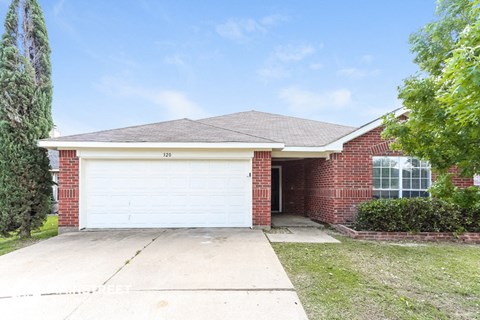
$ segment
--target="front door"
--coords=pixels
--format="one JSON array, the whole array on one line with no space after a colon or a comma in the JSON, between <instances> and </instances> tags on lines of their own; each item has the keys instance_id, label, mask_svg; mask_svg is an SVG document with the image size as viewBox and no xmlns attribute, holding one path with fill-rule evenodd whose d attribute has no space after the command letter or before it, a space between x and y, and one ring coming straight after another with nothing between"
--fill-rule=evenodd
<instances>
[{"instance_id":1,"label":"front door","mask_svg":"<svg viewBox=\"0 0 480 320\"><path fill-rule=\"evenodd\" d=\"M281 167L272 167L271 172L271 211L274 212L281 212Z\"/></svg>"}]
</instances>

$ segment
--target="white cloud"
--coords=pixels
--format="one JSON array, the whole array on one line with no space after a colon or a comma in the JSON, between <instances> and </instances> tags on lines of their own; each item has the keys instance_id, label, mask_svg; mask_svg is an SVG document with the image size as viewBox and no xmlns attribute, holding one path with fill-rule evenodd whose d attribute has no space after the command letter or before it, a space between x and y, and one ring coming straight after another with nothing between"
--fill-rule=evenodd
<instances>
[{"instance_id":1,"label":"white cloud","mask_svg":"<svg viewBox=\"0 0 480 320\"><path fill-rule=\"evenodd\" d=\"M257 75L264 79L265 80L270 80L286 78L289 76L289 72L284 68L280 66L277 66L273 67L265 67L257 70Z\"/></svg>"},{"instance_id":2,"label":"white cloud","mask_svg":"<svg viewBox=\"0 0 480 320\"><path fill-rule=\"evenodd\" d=\"M164 61L166 64L180 66L185 66L186 64L182 58L178 55L174 55L172 56L168 56L164 58Z\"/></svg>"},{"instance_id":3,"label":"white cloud","mask_svg":"<svg viewBox=\"0 0 480 320\"><path fill-rule=\"evenodd\" d=\"M215 27L216 31L221 37L238 42L245 42L255 35L267 33L268 29L288 20L288 17L278 14L273 14L259 19L247 18L229 18L226 22L218 24Z\"/></svg>"},{"instance_id":4,"label":"white cloud","mask_svg":"<svg viewBox=\"0 0 480 320\"><path fill-rule=\"evenodd\" d=\"M265 26L275 26L284 22L288 21L288 17L280 14L271 14L273 15L266 16L261 19L260 18L260 23Z\"/></svg>"},{"instance_id":5,"label":"white cloud","mask_svg":"<svg viewBox=\"0 0 480 320\"><path fill-rule=\"evenodd\" d=\"M313 70L317 70L316 71L321 69L325 66L323 64L319 63L313 63L309 65L311 66L309 67Z\"/></svg>"},{"instance_id":6,"label":"white cloud","mask_svg":"<svg viewBox=\"0 0 480 320\"><path fill-rule=\"evenodd\" d=\"M56 2L53 7L54 16L57 16L62 13L64 7L65 1L66 0L60 0Z\"/></svg>"},{"instance_id":7,"label":"white cloud","mask_svg":"<svg viewBox=\"0 0 480 320\"><path fill-rule=\"evenodd\" d=\"M371 64L373 62L374 58L372 55L366 54L364 55L360 58L360 61L365 64Z\"/></svg>"},{"instance_id":8,"label":"white cloud","mask_svg":"<svg viewBox=\"0 0 480 320\"><path fill-rule=\"evenodd\" d=\"M383 106L365 106L363 109L366 115L367 115L371 118L377 118L386 114L401 107L402 107L402 101L397 98L391 103L387 103Z\"/></svg>"},{"instance_id":9,"label":"white cloud","mask_svg":"<svg viewBox=\"0 0 480 320\"><path fill-rule=\"evenodd\" d=\"M342 76L344 76L353 79L362 79L368 77L381 75L381 71L378 69L369 70L371 69L348 68L344 68L337 71L337 75Z\"/></svg>"},{"instance_id":10,"label":"white cloud","mask_svg":"<svg viewBox=\"0 0 480 320\"><path fill-rule=\"evenodd\" d=\"M171 117L176 118L181 118L185 117L192 118L200 118L206 116L206 113L197 105L193 101L189 100L185 94L179 91L171 90L155 90L151 91L147 91L142 94L145 99L150 100L155 103L163 107L167 110Z\"/></svg>"},{"instance_id":11,"label":"white cloud","mask_svg":"<svg viewBox=\"0 0 480 320\"><path fill-rule=\"evenodd\" d=\"M224 23L216 26L216 30L219 35L225 38L236 41L244 41L248 40L249 36L254 33L262 33L262 34L266 32L266 28L253 19L230 19Z\"/></svg>"},{"instance_id":12,"label":"white cloud","mask_svg":"<svg viewBox=\"0 0 480 320\"><path fill-rule=\"evenodd\" d=\"M341 89L319 93L303 89L293 86L281 90L278 97L282 100L294 111L302 113L310 113L321 109L332 108L341 108L350 104L352 100L350 91L346 89Z\"/></svg>"},{"instance_id":13,"label":"white cloud","mask_svg":"<svg viewBox=\"0 0 480 320\"><path fill-rule=\"evenodd\" d=\"M87 121L82 121L73 116L67 117L60 117L62 116L54 118L56 127L57 125L57 130L60 134L60 136L64 136L89 132L94 132L100 129L94 126L93 126ZM62 107L66 107L64 104Z\"/></svg>"},{"instance_id":14,"label":"white cloud","mask_svg":"<svg viewBox=\"0 0 480 320\"><path fill-rule=\"evenodd\" d=\"M299 46L291 45L287 45L285 46L280 46L276 48L274 52L274 56L280 61L285 62L296 61L300 61L308 56L313 54L317 50L313 46L309 45L297 45Z\"/></svg>"},{"instance_id":15,"label":"white cloud","mask_svg":"<svg viewBox=\"0 0 480 320\"><path fill-rule=\"evenodd\" d=\"M113 77L104 77L96 87L101 91L110 95L141 99L161 107L167 112L169 118L173 119L180 118L201 118L207 116L206 112L194 102L189 99L188 98L185 93L175 90L169 90L157 88L150 88L137 85L133 85L125 82L120 79Z\"/></svg>"}]
</instances>

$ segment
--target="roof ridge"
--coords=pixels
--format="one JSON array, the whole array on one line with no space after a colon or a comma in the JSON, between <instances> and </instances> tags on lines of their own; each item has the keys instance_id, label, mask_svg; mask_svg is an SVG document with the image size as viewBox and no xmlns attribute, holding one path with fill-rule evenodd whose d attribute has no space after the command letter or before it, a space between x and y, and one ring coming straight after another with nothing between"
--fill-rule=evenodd
<instances>
[{"instance_id":1,"label":"roof ridge","mask_svg":"<svg viewBox=\"0 0 480 320\"><path fill-rule=\"evenodd\" d=\"M197 123L215 128L224 130L236 133L242 134L248 136L262 139L268 141L277 143L281 143L281 142L270 139L263 137L250 134L243 132L225 128L201 122L203 119L197 120L186 119L188 120Z\"/></svg>"},{"instance_id":2,"label":"roof ridge","mask_svg":"<svg viewBox=\"0 0 480 320\"><path fill-rule=\"evenodd\" d=\"M261 113L276 116L284 117L298 120L302 120L306 121L319 123L331 125L339 126L347 128L358 129L359 127L350 126L346 125L329 122L322 121L310 119L288 115L279 114L270 112L260 111L254 110L250 110L248 111L244 111L236 112L229 114L205 118L197 120L195 121L199 121L218 118L229 116L231 116L243 113L252 113L250 112Z\"/></svg>"},{"instance_id":3,"label":"roof ridge","mask_svg":"<svg viewBox=\"0 0 480 320\"><path fill-rule=\"evenodd\" d=\"M269 112L260 111L252 110L252 111L260 113L262 113L279 116L290 118L294 119L320 123L333 125L345 127L355 129L358 127L349 126L341 124L329 122L310 119L294 116L289 115L277 114Z\"/></svg>"}]
</instances>

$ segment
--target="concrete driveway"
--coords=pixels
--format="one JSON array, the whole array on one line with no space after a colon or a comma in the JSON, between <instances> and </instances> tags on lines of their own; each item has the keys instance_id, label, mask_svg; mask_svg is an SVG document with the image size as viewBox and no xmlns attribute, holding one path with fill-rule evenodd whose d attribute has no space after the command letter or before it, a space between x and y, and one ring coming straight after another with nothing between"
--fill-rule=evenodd
<instances>
[{"instance_id":1,"label":"concrete driveway","mask_svg":"<svg viewBox=\"0 0 480 320\"><path fill-rule=\"evenodd\" d=\"M0 307L2 318L31 319L183 319L273 319L284 320L307 319L304 310L292 285L264 234L260 230L238 229L157 229L151 230L99 231L65 234L0 257Z\"/></svg>"}]
</instances>

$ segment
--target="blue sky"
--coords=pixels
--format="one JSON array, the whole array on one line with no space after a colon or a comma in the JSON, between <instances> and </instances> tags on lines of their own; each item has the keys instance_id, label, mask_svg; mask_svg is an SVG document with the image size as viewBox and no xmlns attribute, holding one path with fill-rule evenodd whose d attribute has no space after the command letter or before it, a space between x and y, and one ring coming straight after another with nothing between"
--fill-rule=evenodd
<instances>
[{"instance_id":1,"label":"blue sky","mask_svg":"<svg viewBox=\"0 0 480 320\"><path fill-rule=\"evenodd\" d=\"M64 135L188 117L193 119L254 109L348 125L358 126L400 106L396 89L403 79L417 71L408 43L408 36L434 18L435 0L413 0L391 1L380 0L254 1L196 1L120 0L84 1L65 0L41 1L51 42L54 92L53 116L58 129ZM0 17L4 18L9 1L1 0Z\"/></svg>"}]
</instances>

